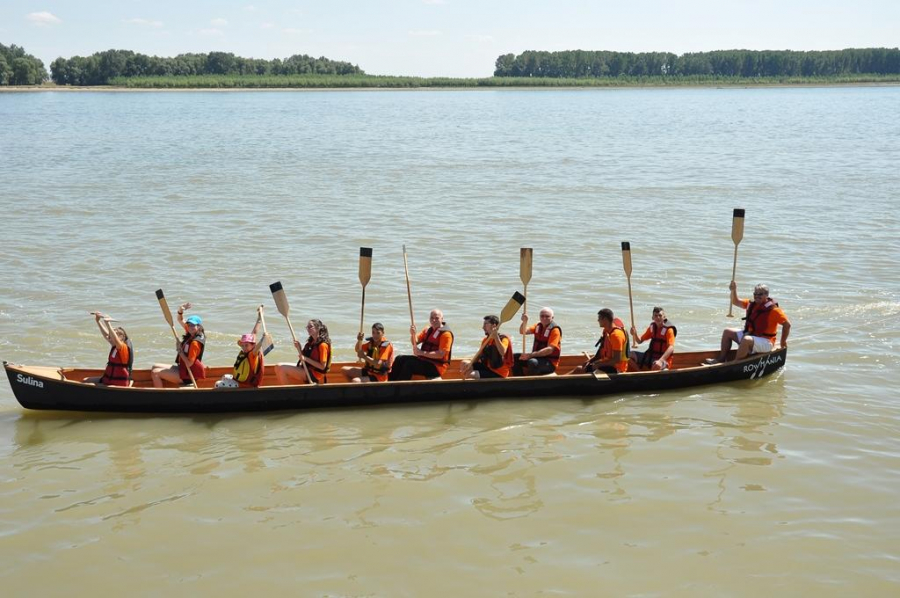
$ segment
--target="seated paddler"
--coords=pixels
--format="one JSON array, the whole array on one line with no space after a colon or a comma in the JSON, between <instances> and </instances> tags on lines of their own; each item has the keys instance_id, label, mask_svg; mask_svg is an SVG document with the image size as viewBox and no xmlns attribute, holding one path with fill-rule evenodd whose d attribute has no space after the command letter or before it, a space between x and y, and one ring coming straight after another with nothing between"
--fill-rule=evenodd
<instances>
[{"instance_id":1,"label":"seated paddler","mask_svg":"<svg viewBox=\"0 0 900 598\"><path fill-rule=\"evenodd\" d=\"M133 345L126 332L122 327L113 328L111 324L113 320L108 316L100 312L94 312L95 320L101 333L110 346L106 367L102 376L85 378L83 382L114 386L130 386L134 357Z\"/></svg>"},{"instance_id":2,"label":"seated paddler","mask_svg":"<svg viewBox=\"0 0 900 598\"><path fill-rule=\"evenodd\" d=\"M544 375L556 372L561 354L561 343L562 333L561 328L554 320L554 311L548 307L542 307L539 314L539 323L528 327L528 314L522 313L519 333L523 335L534 335L532 351L514 355L513 375Z\"/></svg>"},{"instance_id":3,"label":"seated paddler","mask_svg":"<svg viewBox=\"0 0 900 598\"><path fill-rule=\"evenodd\" d=\"M452 333L443 320L443 312L439 309L434 309L430 312L428 328L418 333L415 325L410 325L410 341L413 347L413 355L402 355L397 357L389 376L390 381L410 380L416 375L429 379L440 378L445 372L450 363L454 338Z\"/></svg>"},{"instance_id":4,"label":"seated paddler","mask_svg":"<svg viewBox=\"0 0 900 598\"><path fill-rule=\"evenodd\" d=\"M169 366L162 364L154 364L151 370L151 377L155 388L163 388L163 380L178 385L191 384L191 373L195 380L205 379L206 375L206 369L202 361L206 339L201 317L197 315L192 315L185 319L184 312L192 307L192 303L188 302L181 305L177 311L178 321L185 332L181 340L176 342L176 364Z\"/></svg>"},{"instance_id":5,"label":"seated paddler","mask_svg":"<svg viewBox=\"0 0 900 598\"><path fill-rule=\"evenodd\" d=\"M276 377L279 385L294 383L303 384L309 382L316 384L322 384L327 383L327 374L330 369L332 358L331 343L327 327L320 319L312 319L307 322L306 328L309 336L302 348L298 340L294 344L298 352L299 359L296 364L286 363L281 363L275 366ZM311 381L306 377L308 371Z\"/></svg>"},{"instance_id":6,"label":"seated paddler","mask_svg":"<svg viewBox=\"0 0 900 598\"><path fill-rule=\"evenodd\" d=\"M573 374L600 372L611 374L621 373L627 371L629 355L629 341L622 322L619 318L615 318L611 309L605 308L598 311L598 323L601 329L602 335L596 344L597 350L594 356L589 358L584 364L578 366L568 373Z\"/></svg>"},{"instance_id":7,"label":"seated paddler","mask_svg":"<svg viewBox=\"0 0 900 598\"><path fill-rule=\"evenodd\" d=\"M497 315L488 315L483 318L483 327L484 337L481 342L480 348L472 360L462 360L460 366L464 378L472 379L504 378L509 377L514 360L511 340L508 336L499 333L500 319Z\"/></svg>"},{"instance_id":8,"label":"seated paddler","mask_svg":"<svg viewBox=\"0 0 900 598\"><path fill-rule=\"evenodd\" d=\"M267 335L258 335L262 322L262 315L263 305L258 308L258 317L255 325L251 332L240 337L237 342L240 350L235 360L232 373L226 375L216 383L215 388L229 388L233 387L248 388L256 388L262 385L264 377L264 360L263 347L267 341Z\"/></svg>"},{"instance_id":9,"label":"seated paddler","mask_svg":"<svg viewBox=\"0 0 900 598\"><path fill-rule=\"evenodd\" d=\"M385 337L383 324L377 322L372 325L370 337L364 338L362 331L358 335L355 350L358 357L362 363L361 367L343 366L342 372L348 380L355 383L376 382L386 381L393 364L393 344Z\"/></svg>"}]
</instances>

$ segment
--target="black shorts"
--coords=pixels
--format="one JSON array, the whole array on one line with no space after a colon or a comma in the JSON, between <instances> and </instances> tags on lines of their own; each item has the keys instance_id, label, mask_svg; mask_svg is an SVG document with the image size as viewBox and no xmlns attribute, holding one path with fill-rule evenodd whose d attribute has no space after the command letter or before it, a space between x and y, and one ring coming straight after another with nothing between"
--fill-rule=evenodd
<instances>
[{"instance_id":1,"label":"black shorts","mask_svg":"<svg viewBox=\"0 0 900 598\"><path fill-rule=\"evenodd\" d=\"M480 379L501 378L503 377L490 369L485 365L481 363L475 365L473 369L479 373Z\"/></svg>"},{"instance_id":2,"label":"black shorts","mask_svg":"<svg viewBox=\"0 0 900 598\"><path fill-rule=\"evenodd\" d=\"M595 371L602 372L608 374L618 374L617 370L613 366L608 366L596 367L595 364L589 364L584 368L585 373L591 373Z\"/></svg>"}]
</instances>

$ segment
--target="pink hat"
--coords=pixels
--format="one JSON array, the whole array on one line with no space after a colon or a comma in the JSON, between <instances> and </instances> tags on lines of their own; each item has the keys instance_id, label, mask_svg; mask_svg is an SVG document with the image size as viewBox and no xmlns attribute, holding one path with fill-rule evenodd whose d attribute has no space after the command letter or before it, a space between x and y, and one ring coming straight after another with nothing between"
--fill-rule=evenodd
<instances>
[{"instance_id":1,"label":"pink hat","mask_svg":"<svg viewBox=\"0 0 900 598\"><path fill-rule=\"evenodd\" d=\"M255 335L251 333L252 334L246 334L242 335L239 341L239 344L248 343L254 343L255 345L256 339Z\"/></svg>"}]
</instances>

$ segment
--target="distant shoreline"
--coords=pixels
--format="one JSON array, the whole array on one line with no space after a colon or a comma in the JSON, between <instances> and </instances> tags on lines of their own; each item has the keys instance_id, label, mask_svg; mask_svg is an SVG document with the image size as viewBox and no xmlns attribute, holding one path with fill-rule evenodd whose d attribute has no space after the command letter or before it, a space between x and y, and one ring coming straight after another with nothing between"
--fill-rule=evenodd
<instances>
[{"instance_id":1,"label":"distant shoreline","mask_svg":"<svg viewBox=\"0 0 900 598\"><path fill-rule=\"evenodd\" d=\"M744 82L725 83L721 81L707 83L695 82L680 84L648 84L626 83L611 85L561 85L557 86L539 85L475 85L469 86L447 85L397 87L393 86L377 87L366 86L350 87L172 87L82 86L59 86L53 85L31 86L0 86L0 93L28 93L57 92L72 93L95 92L104 93L143 92L269 92L380 91L422 91L521 90L611 90L634 89L740 89L763 88L824 88L847 87L891 87L900 86L900 81L838 82L826 82L820 81L780 83Z\"/></svg>"}]
</instances>

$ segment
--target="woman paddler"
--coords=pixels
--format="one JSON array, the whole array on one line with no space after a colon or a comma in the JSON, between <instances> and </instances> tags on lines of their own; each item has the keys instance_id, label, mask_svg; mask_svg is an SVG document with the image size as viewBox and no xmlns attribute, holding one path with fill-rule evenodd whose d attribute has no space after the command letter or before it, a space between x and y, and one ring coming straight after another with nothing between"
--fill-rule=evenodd
<instances>
[{"instance_id":1,"label":"woman paddler","mask_svg":"<svg viewBox=\"0 0 900 598\"><path fill-rule=\"evenodd\" d=\"M205 367L202 361L205 345L205 336L201 316L193 315L184 320L184 311L191 308L193 304L189 302L181 305L177 311L178 321L185 331L181 341L176 342L176 363L170 367L164 364L154 364L151 370L151 376L155 388L163 388L163 380L179 385L192 383L187 368L189 368L196 381L205 378Z\"/></svg>"},{"instance_id":2,"label":"woman paddler","mask_svg":"<svg viewBox=\"0 0 900 598\"><path fill-rule=\"evenodd\" d=\"M115 386L130 386L134 354L132 344L124 328L120 327L112 328L110 317L100 312L94 312L96 322L101 333L111 346L108 356L108 360L103 376L85 378L83 382Z\"/></svg>"},{"instance_id":3,"label":"woman paddler","mask_svg":"<svg viewBox=\"0 0 900 598\"><path fill-rule=\"evenodd\" d=\"M296 365L288 363L281 363L275 366L276 379L279 385L286 385L292 383L307 383L307 378L305 372L308 370L314 384L327 383L327 373L330 368L332 359L331 348L331 343L327 327L320 319L310 319L306 327L309 336L305 345L301 348L299 341L295 341L295 346L301 356ZM305 361L306 368L302 367Z\"/></svg>"}]
</instances>

